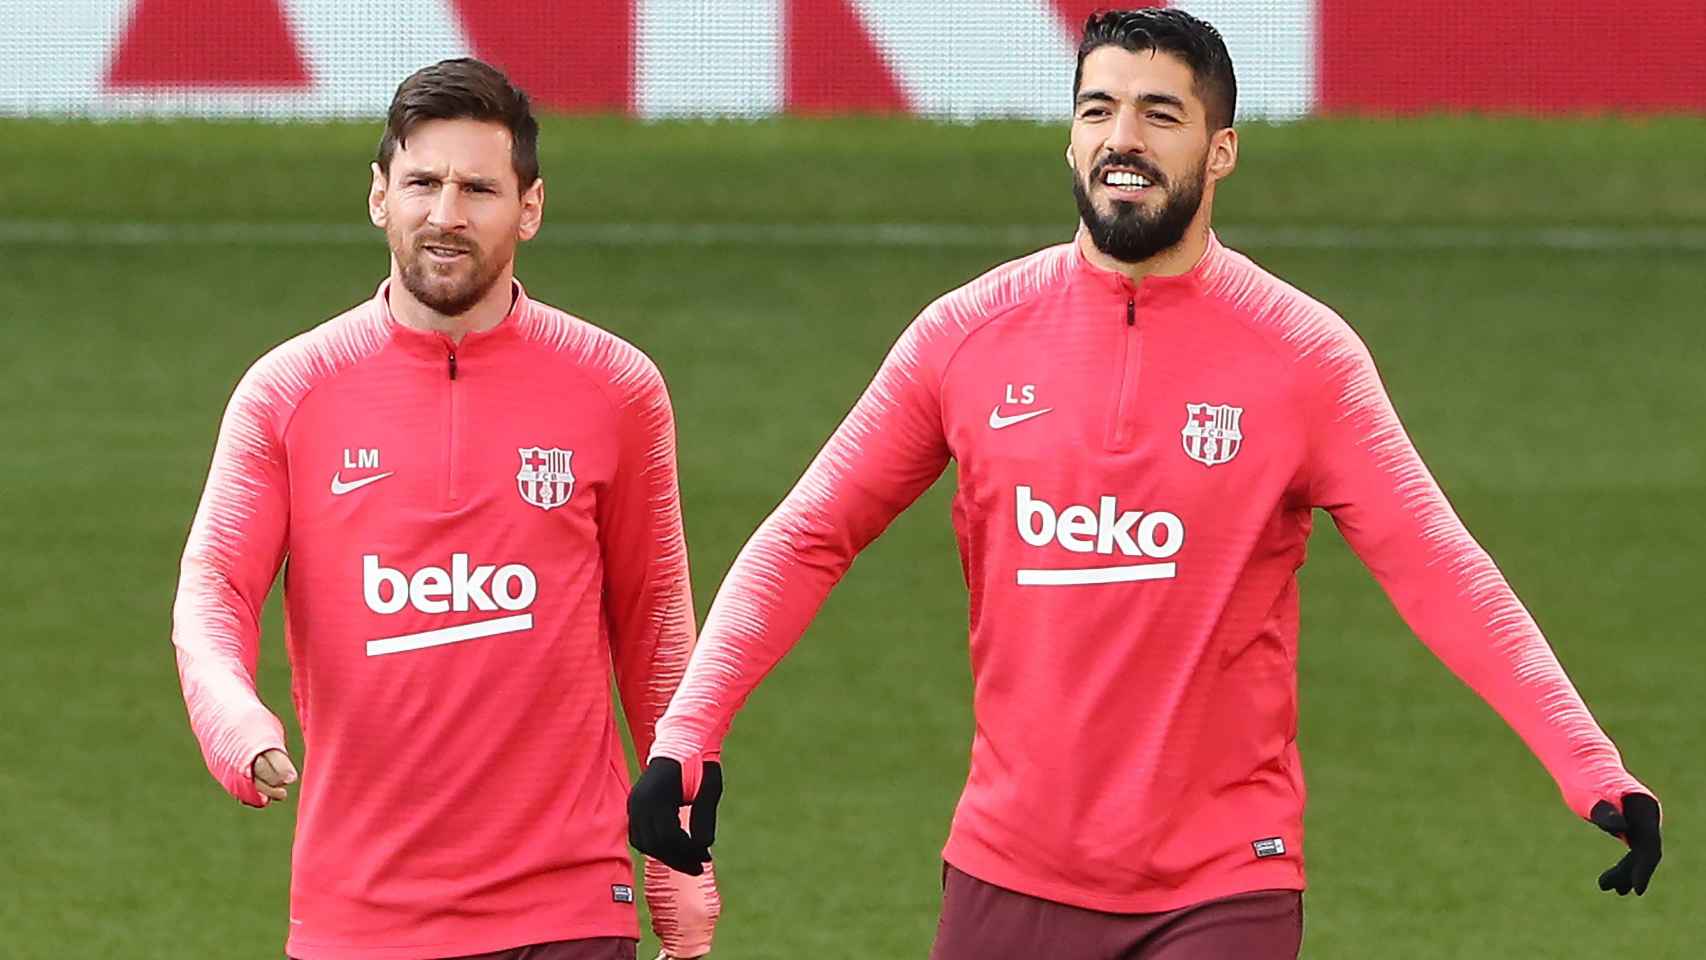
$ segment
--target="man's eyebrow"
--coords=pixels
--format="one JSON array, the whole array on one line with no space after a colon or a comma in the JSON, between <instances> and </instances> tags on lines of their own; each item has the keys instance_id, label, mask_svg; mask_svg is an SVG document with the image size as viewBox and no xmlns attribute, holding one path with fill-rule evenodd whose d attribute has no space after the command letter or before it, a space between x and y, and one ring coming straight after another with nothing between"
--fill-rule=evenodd
<instances>
[{"instance_id":1,"label":"man's eyebrow","mask_svg":"<svg viewBox=\"0 0 1706 960\"><path fill-rule=\"evenodd\" d=\"M500 180L493 178L470 175L466 175L455 178L457 182L467 186L499 190ZM418 179L441 180L445 179L444 175L436 170L425 168L413 168L405 170L402 174L403 179Z\"/></svg>"},{"instance_id":2,"label":"man's eyebrow","mask_svg":"<svg viewBox=\"0 0 1706 960\"><path fill-rule=\"evenodd\" d=\"M1135 98L1138 103L1146 105L1168 106L1183 110L1186 106L1182 98L1171 94L1155 92L1146 92ZM1118 101L1112 94L1102 90L1087 90L1080 93L1075 100L1075 105L1082 105L1087 102L1100 102L1113 103Z\"/></svg>"},{"instance_id":3,"label":"man's eyebrow","mask_svg":"<svg viewBox=\"0 0 1706 960\"><path fill-rule=\"evenodd\" d=\"M1169 94L1152 92L1143 94L1138 98L1138 102L1153 105L1170 106L1181 110L1185 109L1185 103L1180 97Z\"/></svg>"}]
</instances>

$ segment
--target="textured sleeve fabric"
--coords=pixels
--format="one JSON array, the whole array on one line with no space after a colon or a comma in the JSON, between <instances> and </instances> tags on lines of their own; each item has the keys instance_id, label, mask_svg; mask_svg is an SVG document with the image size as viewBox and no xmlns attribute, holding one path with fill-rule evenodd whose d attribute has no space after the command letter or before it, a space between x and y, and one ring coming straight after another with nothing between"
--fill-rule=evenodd
<instances>
[{"instance_id":1,"label":"textured sleeve fabric","mask_svg":"<svg viewBox=\"0 0 1706 960\"><path fill-rule=\"evenodd\" d=\"M180 678L192 728L210 772L227 791L246 804L260 807L269 802L254 789L252 760L266 749L285 749L282 723L259 699L256 688L261 609L284 555L289 504L285 458L266 387L265 360L250 371L234 392L222 422L210 470L184 553L173 613L173 639Z\"/></svg>"},{"instance_id":2,"label":"textured sleeve fabric","mask_svg":"<svg viewBox=\"0 0 1706 960\"><path fill-rule=\"evenodd\" d=\"M694 628L689 570L679 497L673 412L665 385L656 368L642 356L637 356L618 384L619 465L599 512L599 537L605 572L604 601L613 665L626 719L637 751L643 757L652 743L655 726L681 679L693 646Z\"/></svg>"},{"instance_id":3,"label":"textured sleeve fabric","mask_svg":"<svg viewBox=\"0 0 1706 960\"><path fill-rule=\"evenodd\" d=\"M680 681L693 647L694 627L689 570L679 498L674 420L667 389L655 366L637 353L618 383L619 465L600 513L599 533L605 569L605 608L614 670L625 716L639 756L648 755L657 722ZM714 875L709 869L698 878L677 874L647 857L644 887L654 930L671 957L697 957L709 952L720 905Z\"/></svg>"},{"instance_id":4,"label":"textured sleeve fabric","mask_svg":"<svg viewBox=\"0 0 1706 960\"><path fill-rule=\"evenodd\" d=\"M1616 748L1598 726L1539 629L1486 552L1472 538L1423 463L1397 417L1364 344L1335 317L1332 332L1315 356L1304 360L1311 435L1309 478L1312 504L1328 510L1349 544L1383 587L1403 619L1437 657L1501 715L1552 775L1569 809L1585 818L1599 799L1620 806L1624 792L1651 792L1627 773Z\"/></svg>"},{"instance_id":5,"label":"textured sleeve fabric","mask_svg":"<svg viewBox=\"0 0 1706 960\"><path fill-rule=\"evenodd\" d=\"M798 639L857 554L942 474L949 456L939 408L939 306L922 315L895 344L867 389L794 487L744 546L716 596L686 677L662 723L651 754L690 763L704 751L717 747L730 719L748 695Z\"/></svg>"},{"instance_id":6,"label":"textured sleeve fabric","mask_svg":"<svg viewBox=\"0 0 1706 960\"><path fill-rule=\"evenodd\" d=\"M696 958L708 954L712 948L714 927L720 915L721 904L712 863L705 863L702 875L691 876L674 870L647 856L644 866L644 886L652 927L665 953L672 958Z\"/></svg>"}]
</instances>

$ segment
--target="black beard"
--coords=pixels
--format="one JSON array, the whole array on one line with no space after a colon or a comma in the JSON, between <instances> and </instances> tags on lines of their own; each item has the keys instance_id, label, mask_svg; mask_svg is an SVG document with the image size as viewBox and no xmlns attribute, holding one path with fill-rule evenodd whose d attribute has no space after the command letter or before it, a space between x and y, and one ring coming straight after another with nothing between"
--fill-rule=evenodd
<instances>
[{"instance_id":1,"label":"black beard","mask_svg":"<svg viewBox=\"0 0 1706 960\"><path fill-rule=\"evenodd\" d=\"M462 315L482 300L497 282L501 274L501 268L490 268L478 250L467 250L472 265L467 281L447 286L431 275L426 253L417 244L412 257L405 257L396 250L401 268L401 279L406 290L419 302L442 316L453 317Z\"/></svg>"},{"instance_id":2,"label":"black beard","mask_svg":"<svg viewBox=\"0 0 1706 960\"><path fill-rule=\"evenodd\" d=\"M1112 214L1105 216L1098 211L1090 199L1086 179L1073 172L1072 186L1081 219L1097 248L1114 259L1128 263L1143 262L1179 244L1201 206L1205 183L1202 164L1198 164L1193 175L1174 185L1167 185L1162 208L1154 214L1147 214L1139 204L1127 201L1114 201ZM1099 176L1101 170L1110 165L1129 165L1141 170L1154 170L1149 165L1140 163L1122 163L1122 158L1110 157L1094 166L1089 177Z\"/></svg>"}]
</instances>

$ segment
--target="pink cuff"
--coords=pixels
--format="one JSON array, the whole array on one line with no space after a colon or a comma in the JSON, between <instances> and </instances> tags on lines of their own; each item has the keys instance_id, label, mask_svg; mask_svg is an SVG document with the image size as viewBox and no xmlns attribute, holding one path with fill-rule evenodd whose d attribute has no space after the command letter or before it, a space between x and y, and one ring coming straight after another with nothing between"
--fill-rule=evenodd
<instances>
[{"instance_id":1,"label":"pink cuff","mask_svg":"<svg viewBox=\"0 0 1706 960\"><path fill-rule=\"evenodd\" d=\"M653 930L667 955L674 958L696 958L710 953L715 925L720 914L721 904L712 867L707 863L703 875L695 877L677 872L648 857L644 871L647 905L651 915Z\"/></svg>"}]
</instances>

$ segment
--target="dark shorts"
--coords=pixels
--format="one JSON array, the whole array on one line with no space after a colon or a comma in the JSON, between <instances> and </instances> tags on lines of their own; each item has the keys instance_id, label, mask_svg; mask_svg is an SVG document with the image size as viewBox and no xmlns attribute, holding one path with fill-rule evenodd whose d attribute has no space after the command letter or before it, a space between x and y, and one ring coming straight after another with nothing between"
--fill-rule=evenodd
<instances>
[{"instance_id":1,"label":"dark shorts","mask_svg":"<svg viewBox=\"0 0 1706 960\"><path fill-rule=\"evenodd\" d=\"M624 938L596 938L539 944L465 957L456 960L636 960L637 941Z\"/></svg>"},{"instance_id":2,"label":"dark shorts","mask_svg":"<svg viewBox=\"0 0 1706 960\"><path fill-rule=\"evenodd\" d=\"M636 960L637 941L625 938L593 938L537 944L462 957L453 960Z\"/></svg>"},{"instance_id":3,"label":"dark shorts","mask_svg":"<svg viewBox=\"0 0 1706 960\"><path fill-rule=\"evenodd\" d=\"M1261 891L1208 901L1168 912L1145 914L1115 914L1090 910L1033 897L989 884L949 866L945 874L943 907L931 960L1256 960L1297 960L1302 940L1302 899L1299 890Z\"/></svg>"}]
</instances>

